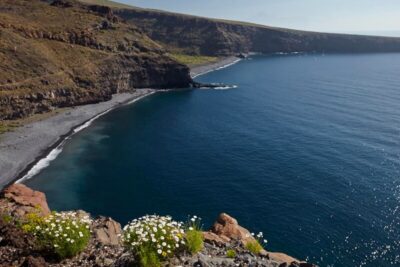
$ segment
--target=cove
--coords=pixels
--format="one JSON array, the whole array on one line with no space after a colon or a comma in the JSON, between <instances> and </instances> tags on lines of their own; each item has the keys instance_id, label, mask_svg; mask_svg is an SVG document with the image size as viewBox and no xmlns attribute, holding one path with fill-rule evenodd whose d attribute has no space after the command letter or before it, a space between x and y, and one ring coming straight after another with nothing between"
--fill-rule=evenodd
<instances>
[{"instance_id":1,"label":"cove","mask_svg":"<svg viewBox=\"0 0 400 267\"><path fill-rule=\"evenodd\" d=\"M66 143L61 154L48 167L26 182L28 186L44 192L52 209L60 210L83 209L95 215L110 216L124 224L134 218L147 214L168 214L183 221L187 215L199 215L206 226L210 225L220 212L226 212L237 218L243 226L256 232L263 231L269 242L267 249L274 251L284 251L290 255L324 266L400 266L400 211L398 207L400 198L400 76L400 54L376 54L340 55L285 55L257 56L225 69L209 73L197 78L199 82L232 84L238 87L227 90L196 90L153 94L134 104L117 109L101 117Z\"/></svg>"}]
</instances>

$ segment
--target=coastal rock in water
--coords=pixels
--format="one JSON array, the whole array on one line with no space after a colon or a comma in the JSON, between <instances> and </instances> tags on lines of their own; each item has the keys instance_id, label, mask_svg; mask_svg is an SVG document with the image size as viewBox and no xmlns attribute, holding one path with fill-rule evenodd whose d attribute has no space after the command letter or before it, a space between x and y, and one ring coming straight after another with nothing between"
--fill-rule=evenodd
<instances>
[{"instance_id":1,"label":"coastal rock in water","mask_svg":"<svg viewBox=\"0 0 400 267\"><path fill-rule=\"evenodd\" d=\"M10 213L14 216L21 217L29 213L34 212L38 212L45 216L51 213L47 203L45 194L41 192L35 191L21 184L13 184L4 190L2 194L2 198L0 200L0 210L6 213Z\"/></svg>"},{"instance_id":2,"label":"coastal rock in water","mask_svg":"<svg viewBox=\"0 0 400 267\"><path fill-rule=\"evenodd\" d=\"M241 241L243 245L245 245L249 242L255 241L254 237L251 234L248 230L242 227L238 224L237 220L225 213L221 213L211 229L211 233L212 232L218 236L223 239L228 239L228 240L232 239L236 240Z\"/></svg>"},{"instance_id":3,"label":"coastal rock in water","mask_svg":"<svg viewBox=\"0 0 400 267\"><path fill-rule=\"evenodd\" d=\"M110 218L102 217L98 218L100 219L95 220L94 224L93 231L96 241L104 245L113 245L115 246L120 244L119 241L119 236L122 232L121 229L121 225L117 222Z\"/></svg>"}]
</instances>

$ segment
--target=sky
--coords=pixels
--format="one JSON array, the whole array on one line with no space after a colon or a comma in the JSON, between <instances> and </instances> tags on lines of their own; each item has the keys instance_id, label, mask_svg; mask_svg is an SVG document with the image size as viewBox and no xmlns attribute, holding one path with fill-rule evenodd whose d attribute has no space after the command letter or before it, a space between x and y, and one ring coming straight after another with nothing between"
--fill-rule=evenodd
<instances>
[{"instance_id":1,"label":"sky","mask_svg":"<svg viewBox=\"0 0 400 267\"><path fill-rule=\"evenodd\" d=\"M370 34L400 36L400 0L113 0L123 3L141 7L152 8L209 17L252 22L266 25L306 30L330 32Z\"/></svg>"}]
</instances>

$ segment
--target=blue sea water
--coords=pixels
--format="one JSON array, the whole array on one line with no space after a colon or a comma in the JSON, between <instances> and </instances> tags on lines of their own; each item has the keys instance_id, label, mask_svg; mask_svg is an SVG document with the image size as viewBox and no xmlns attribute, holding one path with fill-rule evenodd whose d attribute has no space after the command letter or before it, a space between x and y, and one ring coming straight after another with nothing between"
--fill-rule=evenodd
<instances>
[{"instance_id":1,"label":"blue sea water","mask_svg":"<svg viewBox=\"0 0 400 267\"><path fill-rule=\"evenodd\" d=\"M26 184L45 192L51 207L56 210L83 209L93 214L111 216L124 224L129 220L147 214L168 214L183 220L189 215L201 215L205 227L210 226L220 212L226 212L237 218L240 224L255 232L263 231L268 241L267 250L280 251L325 266L400 266L400 54L316 55L290 55L258 56L235 65L197 78L200 82L221 82L238 86L229 90L199 90L163 93L157 93L134 104L120 108L105 115L67 142L58 158Z\"/></svg>"}]
</instances>

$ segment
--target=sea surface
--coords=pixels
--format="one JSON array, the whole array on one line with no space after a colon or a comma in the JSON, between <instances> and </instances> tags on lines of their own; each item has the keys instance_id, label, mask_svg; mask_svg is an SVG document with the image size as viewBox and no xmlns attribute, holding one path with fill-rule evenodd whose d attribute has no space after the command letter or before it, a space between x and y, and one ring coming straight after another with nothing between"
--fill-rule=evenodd
<instances>
[{"instance_id":1,"label":"sea surface","mask_svg":"<svg viewBox=\"0 0 400 267\"><path fill-rule=\"evenodd\" d=\"M111 216L123 224L134 218L147 214L171 215L180 220L185 220L188 215L197 215L203 218L204 227L209 227L221 212L226 212L237 218L240 224L254 232L262 231L268 240L267 249L282 252L325 266L400 266L400 54L376 54L344 55L299 54L257 56L230 67L200 76L196 80L202 82L220 82L237 87L225 90L192 90L154 94L131 105L120 108L105 115L67 141L58 157L26 184L46 193L51 208L58 210L83 209L95 215Z\"/></svg>"}]
</instances>

